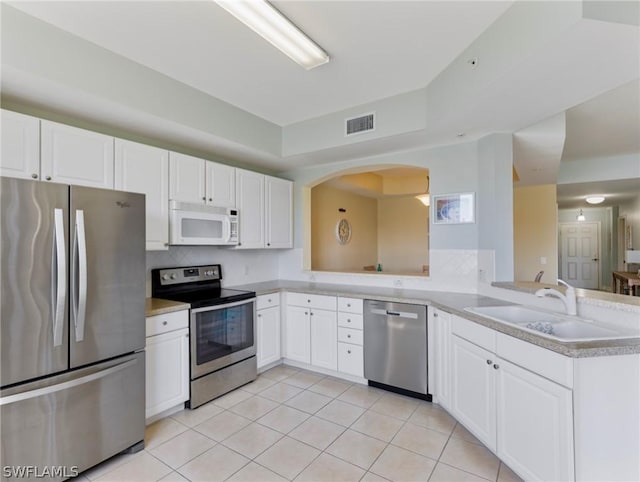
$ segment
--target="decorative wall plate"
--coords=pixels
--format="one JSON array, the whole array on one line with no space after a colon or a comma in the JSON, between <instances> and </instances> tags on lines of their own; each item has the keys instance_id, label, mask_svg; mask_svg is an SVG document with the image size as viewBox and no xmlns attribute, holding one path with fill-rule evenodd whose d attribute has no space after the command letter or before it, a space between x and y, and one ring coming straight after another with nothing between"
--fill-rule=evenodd
<instances>
[{"instance_id":1,"label":"decorative wall plate","mask_svg":"<svg viewBox=\"0 0 640 482\"><path fill-rule=\"evenodd\" d=\"M351 225L347 219L344 218L339 220L336 226L336 237L338 242L343 245L348 243L350 241L352 230Z\"/></svg>"}]
</instances>

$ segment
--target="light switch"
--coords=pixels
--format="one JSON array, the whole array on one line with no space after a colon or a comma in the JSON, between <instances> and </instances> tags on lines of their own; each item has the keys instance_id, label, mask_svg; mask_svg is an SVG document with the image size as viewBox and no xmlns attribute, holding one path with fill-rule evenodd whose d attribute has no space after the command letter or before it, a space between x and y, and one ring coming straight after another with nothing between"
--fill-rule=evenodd
<instances>
[{"instance_id":1,"label":"light switch","mask_svg":"<svg viewBox=\"0 0 640 482\"><path fill-rule=\"evenodd\" d=\"M547 257L540 257L540 264L542 265L546 265L547 263Z\"/></svg>"}]
</instances>

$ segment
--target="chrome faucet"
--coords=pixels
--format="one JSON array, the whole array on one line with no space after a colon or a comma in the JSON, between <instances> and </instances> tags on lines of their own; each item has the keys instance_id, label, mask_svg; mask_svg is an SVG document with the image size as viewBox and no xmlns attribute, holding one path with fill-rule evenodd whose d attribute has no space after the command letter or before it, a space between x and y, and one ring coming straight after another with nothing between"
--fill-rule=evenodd
<instances>
[{"instance_id":1,"label":"chrome faucet","mask_svg":"<svg viewBox=\"0 0 640 482\"><path fill-rule=\"evenodd\" d=\"M556 297L563 301L567 315L577 315L577 310L576 295L574 287L562 280L558 278L557 283L566 287L565 295L557 290L550 288L543 288L536 291L535 295L540 298L547 296Z\"/></svg>"}]
</instances>

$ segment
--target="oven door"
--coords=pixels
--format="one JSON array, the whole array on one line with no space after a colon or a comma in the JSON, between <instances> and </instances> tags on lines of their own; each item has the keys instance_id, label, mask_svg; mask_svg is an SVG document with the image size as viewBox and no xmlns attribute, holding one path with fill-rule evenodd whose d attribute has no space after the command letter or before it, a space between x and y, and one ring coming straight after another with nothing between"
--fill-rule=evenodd
<instances>
[{"instance_id":1,"label":"oven door","mask_svg":"<svg viewBox=\"0 0 640 482\"><path fill-rule=\"evenodd\" d=\"M195 379L222 368L255 355L256 351L255 337L256 331L256 315L255 298L249 300L191 310L190 329L190 338L191 380Z\"/></svg>"}]
</instances>

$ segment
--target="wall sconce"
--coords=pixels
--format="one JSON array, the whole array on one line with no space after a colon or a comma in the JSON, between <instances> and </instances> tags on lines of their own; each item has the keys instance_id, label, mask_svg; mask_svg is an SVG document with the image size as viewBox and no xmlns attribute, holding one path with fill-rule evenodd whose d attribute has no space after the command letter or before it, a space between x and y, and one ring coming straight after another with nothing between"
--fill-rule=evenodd
<instances>
[{"instance_id":1,"label":"wall sconce","mask_svg":"<svg viewBox=\"0 0 640 482\"><path fill-rule=\"evenodd\" d=\"M578 222L579 221L585 221L586 219L585 214L584 216L583 211L584 210L580 209L579 213L576 218Z\"/></svg>"}]
</instances>

